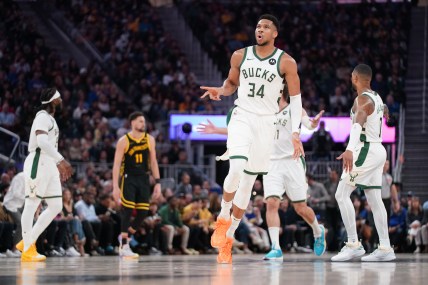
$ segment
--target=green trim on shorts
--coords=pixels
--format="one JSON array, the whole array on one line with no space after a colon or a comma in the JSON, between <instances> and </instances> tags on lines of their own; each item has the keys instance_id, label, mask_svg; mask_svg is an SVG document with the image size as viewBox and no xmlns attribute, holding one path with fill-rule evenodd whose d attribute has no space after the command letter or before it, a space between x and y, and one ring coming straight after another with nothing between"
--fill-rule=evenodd
<instances>
[{"instance_id":1,"label":"green trim on shorts","mask_svg":"<svg viewBox=\"0 0 428 285\"><path fill-rule=\"evenodd\" d=\"M264 200L266 200L270 198L278 198L281 202L283 200L281 196L280 198L278 195L271 195L264 198Z\"/></svg>"},{"instance_id":2,"label":"green trim on shorts","mask_svg":"<svg viewBox=\"0 0 428 285\"><path fill-rule=\"evenodd\" d=\"M382 189L382 186L370 186L359 184L355 184L355 186L360 188L364 190L367 189Z\"/></svg>"},{"instance_id":3,"label":"green trim on shorts","mask_svg":"<svg viewBox=\"0 0 428 285\"><path fill-rule=\"evenodd\" d=\"M231 117L233 110L237 107L236 105L231 108L230 109L227 114L226 121L227 127L230 122L231 118Z\"/></svg>"},{"instance_id":4,"label":"green trim on shorts","mask_svg":"<svg viewBox=\"0 0 428 285\"><path fill-rule=\"evenodd\" d=\"M241 155L233 155L235 156L230 156L229 159L245 159L247 162L248 160L249 159L245 156Z\"/></svg>"},{"instance_id":5,"label":"green trim on shorts","mask_svg":"<svg viewBox=\"0 0 428 285\"><path fill-rule=\"evenodd\" d=\"M40 157L41 150L38 146L38 148L36 148L36 153L33 160L31 171L31 179L35 179L37 177L38 165Z\"/></svg>"},{"instance_id":6,"label":"green trim on shorts","mask_svg":"<svg viewBox=\"0 0 428 285\"><path fill-rule=\"evenodd\" d=\"M45 199L58 198L62 198L62 195L54 196L50 196L44 197L37 195L35 196L40 199ZM29 195L26 195L25 198L29 198Z\"/></svg>"},{"instance_id":7,"label":"green trim on shorts","mask_svg":"<svg viewBox=\"0 0 428 285\"><path fill-rule=\"evenodd\" d=\"M364 146L361 149L361 151L359 155L357 161L356 159L355 165L358 167L362 166L365 161L366 160L370 145L370 143L368 142L364 142Z\"/></svg>"},{"instance_id":8,"label":"green trim on shorts","mask_svg":"<svg viewBox=\"0 0 428 285\"><path fill-rule=\"evenodd\" d=\"M291 203L299 203L306 202L306 199L302 200L294 201L291 201Z\"/></svg>"},{"instance_id":9,"label":"green trim on shorts","mask_svg":"<svg viewBox=\"0 0 428 285\"><path fill-rule=\"evenodd\" d=\"M307 167L306 169L306 164L305 160L303 156L300 156L300 159L303 165L304 170L306 173Z\"/></svg>"},{"instance_id":10,"label":"green trim on shorts","mask_svg":"<svg viewBox=\"0 0 428 285\"><path fill-rule=\"evenodd\" d=\"M251 172L244 169L244 173L251 175L265 175L269 172Z\"/></svg>"}]
</instances>

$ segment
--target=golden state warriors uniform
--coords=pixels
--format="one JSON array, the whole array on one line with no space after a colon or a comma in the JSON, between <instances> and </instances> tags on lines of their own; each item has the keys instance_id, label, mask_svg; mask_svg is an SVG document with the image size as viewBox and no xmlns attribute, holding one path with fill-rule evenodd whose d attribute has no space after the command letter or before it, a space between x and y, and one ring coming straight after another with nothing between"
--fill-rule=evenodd
<instances>
[{"instance_id":1,"label":"golden state warriors uniform","mask_svg":"<svg viewBox=\"0 0 428 285\"><path fill-rule=\"evenodd\" d=\"M54 117L50 115L47 111L41 110L36 115L31 128L28 148L29 154L25 160L23 171L25 175L25 197L38 197L42 199L62 197L62 191L59 171L53 158L46 154L38 147L36 131L45 131L48 135L48 141L58 150L59 129Z\"/></svg>"},{"instance_id":2,"label":"golden state warriors uniform","mask_svg":"<svg viewBox=\"0 0 428 285\"><path fill-rule=\"evenodd\" d=\"M149 137L146 132L142 138L138 139L131 137L130 134L125 134L128 141L128 146L124 154L121 169L122 180L121 187L121 199L122 205L128 208L133 208L143 210L149 210L150 188L149 177L148 173L150 164L149 146Z\"/></svg>"},{"instance_id":3,"label":"golden state warriors uniform","mask_svg":"<svg viewBox=\"0 0 428 285\"><path fill-rule=\"evenodd\" d=\"M362 129L362 133L360 137L360 141L353 153L354 166L352 172L350 173L343 172L341 177L347 184L365 189L381 189L383 167L386 160L386 151L382 143L382 127L384 108L383 102L380 96L372 90L363 92L361 96L367 96L374 102L374 112L366 118L367 120ZM351 110L351 119L354 120L354 114Z\"/></svg>"},{"instance_id":4,"label":"golden state warriors uniform","mask_svg":"<svg viewBox=\"0 0 428 285\"><path fill-rule=\"evenodd\" d=\"M274 144L268 174L263 178L265 199L272 197L277 197L281 199L285 191L292 202L301 202L306 201L308 186L306 180L306 164L304 158L293 159L294 148L292 142L291 114L290 105L289 105L277 113L276 117L274 137Z\"/></svg>"},{"instance_id":5,"label":"golden state warriors uniform","mask_svg":"<svg viewBox=\"0 0 428 285\"><path fill-rule=\"evenodd\" d=\"M284 52L276 48L272 54L262 59L257 55L255 45L245 48L244 56L240 66L240 85L238 89L238 97L235 101L236 106L233 110L230 117L230 121L228 125L228 135L227 146L230 159L247 159L247 164L244 171L250 174L266 174L269 166L269 159L273 142L275 115L278 111L278 100L284 85L283 83L284 79L280 72L280 60Z\"/></svg>"}]
</instances>

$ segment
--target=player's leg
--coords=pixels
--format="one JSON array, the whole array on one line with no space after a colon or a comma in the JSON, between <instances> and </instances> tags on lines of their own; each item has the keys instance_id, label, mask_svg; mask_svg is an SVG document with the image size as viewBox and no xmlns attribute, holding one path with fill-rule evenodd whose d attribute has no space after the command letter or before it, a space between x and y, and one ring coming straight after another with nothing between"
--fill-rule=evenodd
<instances>
[{"instance_id":1,"label":"player's leg","mask_svg":"<svg viewBox=\"0 0 428 285\"><path fill-rule=\"evenodd\" d=\"M237 229L250 200L251 195L251 191L257 176L256 174L250 174L244 173L241 178L240 182L233 201L233 207L230 225L226 233L226 241L224 245L219 249L219 253L217 259L218 263L232 263L232 258L231 251L234 238L234 234Z\"/></svg>"},{"instance_id":2,"label":"player's leg","mask_svg":"<svg viewBox=\"0 0 428 285\"><path fill-rule=\"evenodd\" d=\"M390 261L396 259L394 251L391 247L389 238L388 227L387 215L386 210L381 197L381 189L366 189L365 194L369 205L372 211L374 219L377 232L379 236L380 245L379 245L378 249L368 256L363 257L361 261Z\"/></svg>"},{"instance_id":3,"label":"player's leg","mask_svg":"<svg viewBox=\"0 0 428 285\"><path fill-rule=\"evenodd\" d=\"M283 257L282 252L279 241L280 225L280 220L278 212L280 203L280 198L273 196L266 198L266 220L267 222L269 235L272 243L271 251L264 256L263 260L278 260L282 261Z\"/></svg>"},{"instance_id":4,"label":"player's leg","mask_svg":"<svg viewBox=\"0 0 428 285\"><path fill-rule=\"evenodd\" d=\"M342 175L342 179L339 183L335 196L339 206L343 223L344 223L348 238L348 242L346 244L339 253L339 254L331 258L332 261L347 261L360 256L364 255L365 251L358 239L356 228L355 210L351 201L350 197L351 193L355 190L355 187L350 185L346 183L346 176L350 176L347 174Z\"/></svg>"},{"instance_id":5,"label":"player's leg","mask_svg":"<svg viewBox=\"0 0 428 285\"><path fill-rule=\"evenodd\" d=\"M119 256L125 258L139 258L138 254L134 253L131 249L129 245L129 231L134 232L130 226L130 221L132 213L136 206L136 195L137 191L135 183L135 177L125 175L125 177L122 177L121 190L121 201L122 205L121 214L121 234L119 238Z\"/></svg>"},{"instance_id":6,"label":"player's leg","mask_svg":"<svg viewBox=\"0 0 428 285\"><path fill-rule=\"evenodd\" d=\"M283 256L279 240L280 226L280 220L278 212L281 198L284 194L285 188L284 182L285 182L284 176L283 161L281 160L271 160L268 174L264 176L263 180L264 188L264 192L266 207L266 220L268 228L269 235L272 243L271 251L264 256L263 260L276 260L281 261L283 260Z\"/></svg>"},{"instance_id":7,"label":"player's leg","mask_svg":"<svg viewBox=\"0 0 428 285\"><path fill-rule=\"evenodd\" d=\"M214 232L211 238L211 246L215 248L220 248L224 246L226 242L226 232L232 223L230 213L235 195L248 160L251 142L251 129L248 120L243 112L234 111L231 116L231 119L228 126L228 137L227 146L229 154L229 161L230 165L228 174L225 179L223 187L223 195L221 203L221 210L216 222Z\"/></svg>"}]
</instances>

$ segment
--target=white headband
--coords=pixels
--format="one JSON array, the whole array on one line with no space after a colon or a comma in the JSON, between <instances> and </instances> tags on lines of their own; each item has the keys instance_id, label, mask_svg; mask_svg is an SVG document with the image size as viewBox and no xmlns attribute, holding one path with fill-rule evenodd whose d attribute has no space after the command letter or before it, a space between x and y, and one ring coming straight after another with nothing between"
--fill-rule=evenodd
<instances>
[{"instance_id":1,"label":"white headband","mask_svg":"<svg viewBox=\"0 0 428 285\"><path fill-rule=\"evenodd\" d=\"M46 101L42 101L41 104L47 104L58 98L60 98L61 95L60 94L57 90L54 95L54 96L51 97L50 100Z\"/></svg>"}]
</instances>

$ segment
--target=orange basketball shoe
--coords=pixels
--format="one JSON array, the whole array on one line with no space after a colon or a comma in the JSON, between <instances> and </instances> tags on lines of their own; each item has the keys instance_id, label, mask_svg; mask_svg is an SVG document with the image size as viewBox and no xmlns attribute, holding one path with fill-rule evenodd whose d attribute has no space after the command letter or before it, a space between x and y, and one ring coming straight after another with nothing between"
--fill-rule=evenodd
<instances>
[{"instance_id":1,"label":"orange basketball shoe","mask_svg":"<svg viewBox=\"0 0 428 285\"><path fill-rule=\"evenodd\" d=\"M44 261L46 260L46 256L39 254L37 251L35 243L33 243L29 248L28 250L22 253L21 258L21 262L37 262Z\"/></svg>"},{"instance_id":2,"label":"orange basketball shoe","mask_svg":"<svg viewBox=\"0 0 428 285\"><path fill-rule=\"evenodd\" d=\"M226 233L230 226L232 221L231 219L227 220L226 220L222 218L218 218L215 224L215 229L211 237L211 246L214 248L221 248L225 246L226 240Z\"/></svg>"},{"instance_id":3,"label":"orange basketball shoe","mask_svg":"<svg viewBox=\"0 0 428 285\"><path fill-rule=\"evenodd\" d=\"M232 263L232 247L234 239L235 238L227 237L226 238L225 246L219 249L219 253L217 257L217 262L221 264L228 264Z\"/></svg>"},{"instance_id":4,"label":"orange basketball shoe","mask_svg":"<svg viewBox=\"0 0 428 285\"><path fill-rule=\"evenodd\" d=\"M20 241L15 245L16 249L20 251L21 252L23 252L24 248L24 243L22 239L21 241Z\"/></svg>"}]
</instances>

